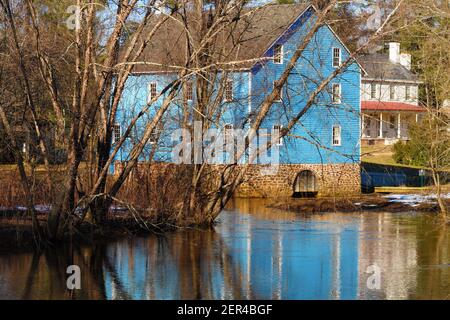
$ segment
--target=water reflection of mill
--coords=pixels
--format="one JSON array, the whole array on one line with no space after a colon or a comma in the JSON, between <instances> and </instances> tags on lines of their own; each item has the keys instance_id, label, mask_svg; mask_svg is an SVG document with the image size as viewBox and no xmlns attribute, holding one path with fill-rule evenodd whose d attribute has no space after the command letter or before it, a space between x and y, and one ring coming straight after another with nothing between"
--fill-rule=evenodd
<instances>
[{"instance_id":1,"label":"water reflection of mill","mask_svg":"<svg viewBox=\"0 0 450 320\"><path fill-rule=\"evenodd\" d=\"M5 298L48 299L291 299L424 298L446 298L450 292L450 274L449 261L450 245L448 229L438 228L428 218L407 215L373 214L360 216L333 214L298 220L293 214L262 209L251 202L236 203L239 212L225 213L215 230L191 230L169 234L164 237L151 236L143 238L128 239L106 244L98 243L92 246L61 246L41 253L0 256L0 297ZM365 289L366 266L376 261L385 272L381 291L370 292ZM82 272L82 290L70 292L66 289L66 267L71 264L80 265Z\"/></svg>"}]
</instances>

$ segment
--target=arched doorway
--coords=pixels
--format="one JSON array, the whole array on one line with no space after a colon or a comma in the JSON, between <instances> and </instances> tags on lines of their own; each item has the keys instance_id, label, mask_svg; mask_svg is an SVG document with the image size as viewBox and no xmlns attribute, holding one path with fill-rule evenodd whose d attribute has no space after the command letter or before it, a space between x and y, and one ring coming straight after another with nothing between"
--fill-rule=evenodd
<instances>
[{"instance_id":1,"label":"arched doorway","mask_svg":"<svg viewBox=\"0 0 450 320\"><path fill-rule=\"evenodd\" d=\"M308 170L304 170L298 174L295 180L294 185L294 192L293 197L313 197L317 196L319 189L317 179L315 175L312 171Z\"/></svg>"}]
</instances>

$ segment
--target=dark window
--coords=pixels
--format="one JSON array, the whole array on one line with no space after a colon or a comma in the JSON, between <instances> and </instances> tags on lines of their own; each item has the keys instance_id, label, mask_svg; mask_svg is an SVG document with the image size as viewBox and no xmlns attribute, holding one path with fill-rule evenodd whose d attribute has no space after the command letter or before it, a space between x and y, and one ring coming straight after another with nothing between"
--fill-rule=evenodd
<instances>
[{"instance_id":1,"label":"dark window","mask_svg":"<svg viewBox=\"0 0 450 320\"><path fill-rule=\"evenodd\" d=\"M192 101L193 99L193 83L189 81L185 85L185 99L188 101Z\"/></svg>"},{"instance_id":2,"label":"dark window","mask_svg":"<svg viewBox=\"0 0 450 320\"><path fill-rule=\"evenodd\" d=\"M339 84L333 84L332 89L332 102L335 104L341 103L341 85Z\"/></svg>"},{"instance_id":3,"label":"dark window","mask_svg":"<svg viewBox=\"0 0 450 320\"><path fill-rule=\"evenodd\" d=\"M120 140L121 136L121 128L120 124L116 123L113 126L113 143L117 143Z\"/></svg>"},{"instance_id":4,"label":"dark window","mask_svg":"<svg viewBox=\"0 0 450 320\"><path fill-rule=\"evenodd\" d=\"M157 143L160 137L161 133L163 129L163 124L161 121L157 126L157 127L152 130L149 141L152 145L153 144ZM180 138L183 139L183 137Z\"/></svg>"},{"instance_id":5,"label":"dark window","mask_svg":"<svg viewBox=\"0 0 450 320\"><path fill-rule=\"evenodd\" d=\"M339 48L333 48L333 67L340 67L341 63L341 49Z\"/></svg>"},{"instance_id":6,"label":"dark window","mask_svg":"<svg viewBox=\"0 0 450 320\"><path fill-rule=\"evenodd\" d=\"M234 98L233 93L233 81L231 80L227 80L225 86L225 100L228 101L233 101Z\"/></svg>"},{"instance_id":7,"label":"dark window","mask_svg":"<svg viewBox=\"0 0 450 320\"><path fill-rule=\"evenodd\" d=\"M279 135L281 135L282 126L280 125L274 125L273 128L274 131L278 131L278 143L276 143L280 146L283 145L283 138Z\"/></svg>"},{"instance_id":8,"label":"dark window","mask_svg":"<svg viewBox=\"0 0 450 320\"><path fill-rule=\"evenodd\" d=\"M341 140L341 126L337 125L335 125L333 126L332 135L332 142L333 146L340 146L342 141Z\"/></svg>"},{"instance_id":9,"label":"dark window","mask_svg":"<svg viewBox=\"0 0 450 320\"><path fill-rule=\"evenodd\" d=\"M157 83L155 82L151 82L150 85L149 92L150 90L149 99L151 101L157 97Z\"/></svg>"},{"instance_id":10,"label":"dark window","mask_svg":"<svg viewBox=\"0 0 450 320\"><path fill-rule=\"evenodd\" d=\"M274 53L273 57L275 65L276 64L282 64L283 62L283 46L281 45L275 45L274 48Z\"/></svg>"},{"instance_id":11,"label":"dark window","mask_svg":"<svg viewBox=\"0 0 450 320\"><path fill-rule=\"evenodd\" d=\"M395 89L396 89L394 85L390 85L390 100L395 100L396 98L396 94Z\"/></svg>"},{"instance_id":12,"label":"dark window","mask_svg":"<svg viewBox=\"0 0 450 320\"><path fill-rule=\"evenodd\" d=\"M232 139L233 137L233 132L234 126L231 124L226 124L224 128L225 139Z\"/></svg>"},{"instance_id":13,"label":"dark window","mask_svg":"<svg viewBox=\"0 0 450 320\"><path fill-rule=\"evenodd\" d=\"M390 129L395 129L395 125L396 119L395 115L390 115L389 119L390 121L389 120L389 125Z\"/></svg>"},{"instance_id":14,"label":"dark window","mask_svg":"<svg viewBox=\"0 0 450 320\"><path fill-rule=\"evenodd\" d=\"M411 88L408 84L405 89L406 93L405 94L405 99L407 100L411 100Z\"/></svg>"},{"instance_id":15,"label":"dark window","mask_svg":"<svg viewBox=\"0 0 450 320\"><path fill-rule=\"evenodd\" d=\"M377 97L377 85L375 84L371 84L371 99L376 99Z\"/></svg>"}]
</instances>

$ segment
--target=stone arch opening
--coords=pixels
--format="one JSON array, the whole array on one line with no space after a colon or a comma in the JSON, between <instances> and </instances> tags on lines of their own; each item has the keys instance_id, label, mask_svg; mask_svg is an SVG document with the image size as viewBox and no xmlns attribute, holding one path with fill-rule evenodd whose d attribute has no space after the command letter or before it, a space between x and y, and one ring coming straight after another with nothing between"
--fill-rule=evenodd
<instances>
[{"instance_id":1,"label":"stone arch opening","mask_svg":"<svg viewBox=\"0 0 450 320\"><path fill-rule=\"evenodd\" d=\"M318 181L316 175L312 171L308 170L304 170L299 173L295 179L293 188L294 190L293 197L305 198L316 197L319 191L319 186Z\"/></svg>"}]
</instances>

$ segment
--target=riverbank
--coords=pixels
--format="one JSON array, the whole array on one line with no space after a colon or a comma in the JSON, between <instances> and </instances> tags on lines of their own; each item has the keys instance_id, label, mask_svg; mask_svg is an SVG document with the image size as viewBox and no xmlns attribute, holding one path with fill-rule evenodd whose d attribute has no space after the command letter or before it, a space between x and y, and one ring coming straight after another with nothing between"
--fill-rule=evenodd
<instances>
[{"instance_id":1,"label":"riverbank","mask_svg":"<svg viewBox=\"0 0 450 320\"><path fill-rule=\"evenodd\" d=\"M167 233L181 228L169 222L157 222L154 218L138 217L122 212L115 217L111 218L99 227L87 222L82 224L73 235L68 235L58 242L75 243L79 245L88 245L102 241L109 241L151 234L156 235L163 235ZM10 215L6 216L0 210L0 253L5 252L23 251L36 249L38 246L34 237L30 218L18 218ZM45 215L41 213L38 218L41 222L41 226L45 228ZM203 229L208 228L204 226L196 226L196 228ZM45 243L40 244L45 246Z\"/></svg>"},{"instance_id":2,"label":"riverbank","mask_svg":"<svg viewBox=\"0 0 450 320\"><path fill-rule=\"evenodd\" d=\"M390 213L407 212L438 213L439 207L433 195L419 194L397 194L383 195L376 194L372 195L363 195L358 197L342 198L331 198L305 199L301 198L297 199L288 199L268 205L271 208L289 211L302 214L317 214L337 212L347 213L364 212L386 212ZM450 206L450 193L445 200L449 208Z\"/></svg>"},{"instance_id":3,"label":"riverbank","mask_svg":"<svg viewBox=\"0 0 450 320\"><path fill-rule=\"evenodd\" d=\"M291 198L269 201L268 208L282 210L304 215L324 214L337 212L344 213L352 213L383 212L389 213L412 212L435 214L440 211L435 198L432 194L422 193L420 194L391 194L385 195L377 194L346 198L325 198L299 199ZM137 217L122 208L114 208L107 222L99 228L87 222L83 223L75 234L67 237L64 241L80 244L91 244L97 241L105 241L148 234L163 234L180 228L173 223L156 221L154 216L144 216ZM36 248L36 244L31 227L31 218L24 216L24 207L8 208L0 207L0 251L11 251ZM49 210L49 206L35 206L39 214L38 218L45 227L46 216ZM446 204L450 207L450 193L445 195ZM206 228L204 226L191 225L186 227Z\"/></svg>"}]
</instances>

